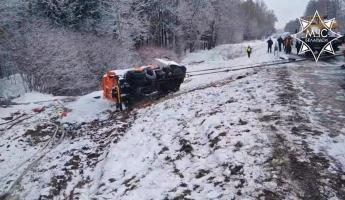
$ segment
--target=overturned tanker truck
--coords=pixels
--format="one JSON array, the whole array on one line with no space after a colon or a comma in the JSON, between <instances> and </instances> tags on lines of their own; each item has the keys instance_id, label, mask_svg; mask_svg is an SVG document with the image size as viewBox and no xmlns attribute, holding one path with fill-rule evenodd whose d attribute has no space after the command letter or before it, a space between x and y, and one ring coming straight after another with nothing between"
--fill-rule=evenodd
<instances>
[{"instance_id":1,"label":"overturned tanker truck","mask_svg":"<svg viewBox=\"0 0 345 200\"><path fill-rule=\"evenodd\" d=\"M104 98L110 100L116 104L117 109L121 110L132 105L137 102L146 98L168 94L170 92L178 91L186 76L186 67L176 63L177 62L160 59L155 59L156 63L154 65L139 67L129 70L120 70L108 71L103 77L102 82L103 94Z\"/></svg>"}]
</instances>

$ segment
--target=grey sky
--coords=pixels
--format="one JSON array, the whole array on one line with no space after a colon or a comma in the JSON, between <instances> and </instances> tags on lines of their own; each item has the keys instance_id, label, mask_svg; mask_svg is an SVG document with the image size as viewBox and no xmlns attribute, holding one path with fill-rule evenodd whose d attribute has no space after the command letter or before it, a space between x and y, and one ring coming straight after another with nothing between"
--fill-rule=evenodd
<instances>
[{"instance_id":1,"label":"grey sky","mask_svg":"<svg viewBox=\"0 0 345 200\"><path fill-rule=\"evenodd\" d=\"M278 21L276 24L276 29L280 29L284 28L286 23L291 20L295 19L302 16L305 10L306 6L309 1L310 0L264 0L264 1L267 5L268 8L274 10L274 12L278 19Z\"/></svg>"}]
</instances>

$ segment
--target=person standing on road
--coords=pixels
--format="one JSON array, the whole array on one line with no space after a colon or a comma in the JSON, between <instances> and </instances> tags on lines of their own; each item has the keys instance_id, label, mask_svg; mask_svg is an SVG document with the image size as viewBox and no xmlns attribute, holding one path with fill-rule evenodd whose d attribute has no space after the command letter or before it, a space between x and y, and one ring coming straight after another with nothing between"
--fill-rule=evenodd
<instances>
[{"instance_id":1,"label":"person standing on road","mask_svg":"<svg viewBox=\"0 0 345 200\"><path fill-rule=\"evenodd\" d=\"M271 53L272 53L272 48L273 42L271 38L267 41L268 47L268 51L266 52Z\"/></svg>"},{"instance_id":2,"label":"person standing on road","mask_svg":"<svg viewBox=\"0 0 345 200\"><path fill-rule=\"evenodd\" d=\"M302 45L302 42L301 42L297 40L296 41L296 45L295 46L297 50L297 55L299 53Z\"/></svg>"},{"instance_id":3,"label":"person standing on road","mask_svg":"<svg viewBox=\"0 0 345 200\"><path fill-rule=\"evenodd\" d=\"M284 40L286 54L291 54L293 43L292 37L291 36L287 36L289 37L285 38L285 42Z\"/></svg>"},{"instance_id":4,"label":"person standing on road","mask_svg":"<svg viewBox=\"0 0 345 200\"><path fill-rule=\"evenodd\" d=\"M278 48L279 44L278 46L278 41L275 41L274 44L274 55L278 55L280 53L278 52L279 46Z\"/></svg>"},{"instance_id":5,"label":"person standing on road","mask_svg":"<svg viewBox=\"0 0 345 200\"><path fill-rule=\"evenodd\" d=\"M282 50L282 48L283 40L281 36L277 39L278 42L279 52L283 51Z\"/></svg>"},{"instance_id":6,"label":"person standing on road","mask_svg":"<svg viewBox=\"0 0 345 200\"><path fill-rule=\"evenodd\" d=\"M248 58L250 58L252 51L252 46L251 48L249 44L247 48L246 49L246 53L247 51Z\"/></svg>"}]
</instances>

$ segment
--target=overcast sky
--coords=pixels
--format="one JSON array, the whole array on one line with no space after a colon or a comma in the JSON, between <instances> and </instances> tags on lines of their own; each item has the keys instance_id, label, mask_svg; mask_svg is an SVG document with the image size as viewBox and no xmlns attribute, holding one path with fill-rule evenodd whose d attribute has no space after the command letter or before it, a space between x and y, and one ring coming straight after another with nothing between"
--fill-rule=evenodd
<instances>
[{"instance_id":1,"label":"overcast sky","mask_svg":"<svg viewBox=\"0 0 345 200\"><path fill-rule=\"evenodd\" d=\"M295 19L302 16L305 10L306 6L309 1L310 0L264 0L264 1L267 5L268 8L274 10L274 12L278 19L278 21L276 24L276 28L279 29L283 29L288 21Z\"/></svg>"}]
</instances>

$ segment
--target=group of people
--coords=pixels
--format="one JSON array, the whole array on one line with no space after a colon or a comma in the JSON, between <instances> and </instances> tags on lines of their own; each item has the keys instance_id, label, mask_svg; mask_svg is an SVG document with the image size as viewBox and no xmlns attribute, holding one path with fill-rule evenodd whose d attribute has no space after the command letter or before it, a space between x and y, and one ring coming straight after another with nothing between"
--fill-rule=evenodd
<instances>
[{"instance_id":1,"label":"group of people","mask_svg":"<svg viewBox=\"0 0 345 200\"><path fill-rule=\"evenodd\" d=\"M267 42L268 48L267 52L270 53L272 53L272 48L274 45L274 54L278 54L278 50L280 53L284 48L285 53L287 54L291 54L293 43L293 38L291 36L287 36L284 40L281 36L275 41L273 41L270 37L269 40Z\"/></svg>"},{"instance_id":2,"label":"group of people","mask_svg":"<svg viewBox=\"0 0 345 200\"><path fill-rule=\"evenodd\" d=\"M270 38L267 41L267 53L272 53L272 48L273 50L274 55L278 55L278 52L282 52L284 50L285 53L287 54L291 54L293 45L293 38L289 35L283 39L280 35L278 39L275 40L275 41ZM252 51L253 50L251 46L249 45L246 49L246 51L249 59L251 57ZM297 52L299 52L302 45L302 43L297 40L295 46L297 50Z\"/></svg>"}]
</instances>

